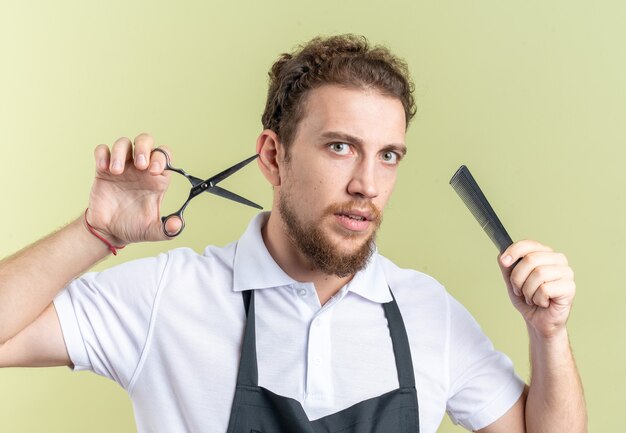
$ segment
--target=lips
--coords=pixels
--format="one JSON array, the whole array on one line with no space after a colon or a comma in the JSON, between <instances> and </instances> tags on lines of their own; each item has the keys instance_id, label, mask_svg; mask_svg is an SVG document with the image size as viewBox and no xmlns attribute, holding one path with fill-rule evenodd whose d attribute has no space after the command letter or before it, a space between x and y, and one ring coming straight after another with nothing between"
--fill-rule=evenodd
<instances>
[{"instance_id":1,"label":"lips","mask_svg":"<svg viewBox=\"0 0 626 433\"><path fill-rule=\"evenodd\" d=\"M359 232L367 230L369 228L372 221L373 217L371 213L367 211L355 210L344 211L338 212L334 214L341 226L351 231L355 231Z\"/></svg>"},{"instance_id":2,"label":"lips","mask_svg":"<svg viewBox=\"0 0 626 433\"><path fill-rule=\"evenodd\" d=\"M351 210L349 211L337 212L336 215L343 216L344 216L351 219L359 221L372 221L372 216L370 212L357 210Z\"/></svg>"},{"instance_id":3,"label":"lips","mask_svg":"<svg viewBox=\"0 0 626 433\"><path fill-rule=\"evenodd\" d=\"M370 232L377 229L380 225L382 221L382 213L374 204L368 201L358 200L352 200L341 203L334 203L328 206L324 212L325 216L333 217L338 224L344 231L348 231L353 235L358 235L364 232Z\"/></svg>"}]
</instances>

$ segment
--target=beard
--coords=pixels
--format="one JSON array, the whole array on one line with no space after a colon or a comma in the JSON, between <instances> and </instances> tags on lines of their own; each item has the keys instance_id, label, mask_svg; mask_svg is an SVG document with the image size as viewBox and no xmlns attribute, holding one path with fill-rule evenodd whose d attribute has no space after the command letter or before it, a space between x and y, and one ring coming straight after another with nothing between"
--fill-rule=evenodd
<instances>
[{"instance_id":1,"label":"beard","mask_svg":"<svg viewBox=\"0 0 626 433\"><path fill-rule=\"evenodd\" d=\"M307 257L316 268L329 275L334 275L342 278L353 274L366 267L375 249L375 239L376 233L382 222L382 213L370 202L354 200L341 204L332 204L325 209L321 217L320 221L339 213L346 213L351 209L357 208L361 209L365 207L372 215L372 221L374 228L371 234L356 250L345 252L338 247L322 229L321 224L311 223L304 223L300 221L292 205L289 194L281 194L279 198L279 209L287 234L293 245ZM355 238L362 234L347 232L346 237Z\"/></svg>"}]
</instances>

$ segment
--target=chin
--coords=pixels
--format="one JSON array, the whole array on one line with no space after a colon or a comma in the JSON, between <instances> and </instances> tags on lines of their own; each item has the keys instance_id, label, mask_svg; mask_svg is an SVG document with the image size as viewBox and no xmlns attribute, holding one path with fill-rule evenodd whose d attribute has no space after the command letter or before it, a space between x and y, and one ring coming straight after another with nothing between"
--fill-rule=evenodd
<instances>
[{"instance_id":1,"label":"chin","mask_svg":"<svg viewBox=\"0 0 626 433\"><path fill-rule=\"evenodd\" d=\"M354 235L336 240L334 247L337 253L345 256L352 255L360 251L369 240L371 236L367 234L362 233L358 235Z\"/></svg>"}]
</instances>

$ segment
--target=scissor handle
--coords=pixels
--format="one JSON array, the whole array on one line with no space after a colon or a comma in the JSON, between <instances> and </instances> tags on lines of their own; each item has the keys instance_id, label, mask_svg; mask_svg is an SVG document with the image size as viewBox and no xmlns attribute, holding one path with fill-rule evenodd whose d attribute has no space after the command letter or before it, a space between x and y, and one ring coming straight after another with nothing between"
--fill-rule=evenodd
<instances>
[{"instance_id":1,"label":"scissor handle","mask_svg":"<svg viewBox=\"0 0 626 433\"><path fill-rule=\"evenodd\" d=\"M163 233L168 237L172 238L178 236L182 232L185 227L185 222L183 216L183 212L189 202L191 196L182 206L179 210L173 213L166 216L161 217ZM168 170L176 172L182 175L188 179L193 185L194 183L191 176L188 175L184 170L176 168L172 166L169 154L163 149L158 147L153 149L151 153L158 152L162 153L166 159L165 170ZM181 227L177 231L173 233L169 233L166 228L166 222L173 217L178 217L181 221Z\"/></svg>"},{"instance_id":2,"label":"scissor handle","mask_svg":"<svg viewBox=\"0 0 626 433\"><path fill-rule=\"evenodd\" d=\"M161 153L165 156L166 160L165 168L163 169L173 171L178 173L181 174L189 179L190 176L183 170L172 166L169 154L163 149L157 147L150 152L152 153L157 152Z\"/></svg>"},{"instance_id":3,"label":"scissor handle","mask_svg":"<svg viewBox=\"0 0 626 433\"><path fill-rule=\"evenodd\" d=\"M182 232L185 227L185 223L183 213L189 202L198 194L194 194L192 189L187 200L183 204L179 210L173 213L163 217L161 217L162 225L162 229L165 235L171 238L178 236ZM177 231L173 233L169 233L166 228L166 222L173 217L178 217L181 221L181 227Z\"/></svg>"},{"instance_id":4,"label":"scissor handle","mask_svg":"<svg viewBox=\"0 0 626 433\"><path fill-rule=\"evenodd\" d=\"M165 216L161 217L163 234L164 233L167 237L172 238L177 237L181 233L185 227L185 222L183 216L183 208L175 213ZM166 228L166 222L173 217L178 217L182 223L180 227L177 231L173 233L169 233Z\"/></svg>"}]
</instances>

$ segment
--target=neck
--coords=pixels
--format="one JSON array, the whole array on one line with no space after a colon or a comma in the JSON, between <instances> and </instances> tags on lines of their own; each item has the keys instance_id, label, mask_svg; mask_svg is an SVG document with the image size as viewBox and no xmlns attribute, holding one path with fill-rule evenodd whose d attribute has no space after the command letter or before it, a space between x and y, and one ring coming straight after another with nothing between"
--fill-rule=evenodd
<instances>
[{"instance_id":1,"label":"neck","mask_svg":"<svg viewBox=\"0 0 626 433\"><path fill-rule=\"evenodd\" d=\"M282 221L275 215L279 212L272 212L266 224L262 229L262 234L263 240L270 254L274 260L285 273L298 282L313 282L321 305L323 305L333 296L346 284L352 279L354 275L350 275L346 277L339 277L335 275L330 275L321 271L313 264L309 258L296 248L286 234L282 225Z\"/></svg>"}]
</instances>

